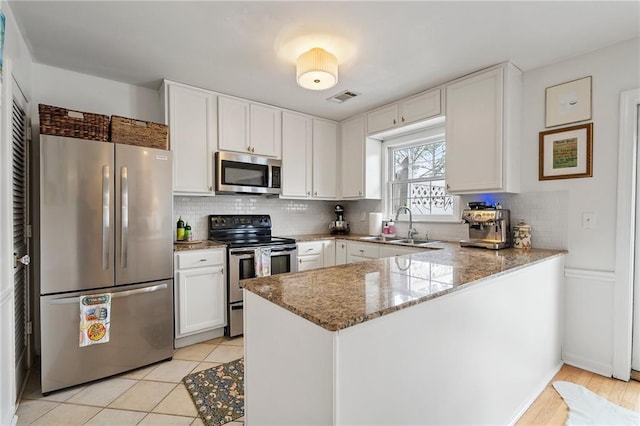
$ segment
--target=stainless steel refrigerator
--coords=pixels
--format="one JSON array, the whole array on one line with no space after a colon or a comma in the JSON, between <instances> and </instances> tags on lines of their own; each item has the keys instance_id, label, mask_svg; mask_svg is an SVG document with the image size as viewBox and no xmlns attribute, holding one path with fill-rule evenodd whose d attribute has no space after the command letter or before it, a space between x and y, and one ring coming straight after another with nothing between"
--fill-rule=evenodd
<instances>
[{"instance_id":1,"label":"stainless steel refrigerator","mask_svg":"<svg viewBox=\"0 0 640 426\"><path fill-rule=\"evenodd\" d=\"M37 160L36 201L36 283L39 287L40 301L40 340L42 393L48 392L120 373L172 357L173 343L173 241L172 159L170 151L72 138L42 135L39 141L39 156ZM80 328L80 295L111 293L109 342L80 347L79 342Z\"/></svg>"}]
</instances>

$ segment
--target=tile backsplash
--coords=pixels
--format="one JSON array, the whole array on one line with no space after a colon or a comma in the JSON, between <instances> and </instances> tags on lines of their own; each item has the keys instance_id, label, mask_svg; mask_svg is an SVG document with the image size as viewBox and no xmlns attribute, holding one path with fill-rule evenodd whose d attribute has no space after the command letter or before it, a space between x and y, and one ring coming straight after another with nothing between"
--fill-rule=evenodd
<instances>
[{"instance_id":1,"label":"tile backsplash","mask_svg":"<svg viewBox=\"0 0 640 426\"><path fill-rule=\"evenodd\" d=\"M176 222L180 215L191 225L195 240L208 239L208 214L270 214L273 223L272 234L279 236L324 233L328 233L328 224L335 219L334 208L337 203L344 206L346 220L350 223L351 232L355 234L369 234L368 212L382 211L382 202L378 200L337 201L295 200L238 195L219 195L214 197L198 197L178 196L174 197L174 214ZM491 203L500 203L506 209L510 209L512 226L522 219L532 226L532 246L536 248L566 249L568 245L567 227L568 197L566 191L542 191L514 194L500 194L466 195L461 197L461 206L466 206L466 202L479 200ZM454 222L447 223L422 222L414 224L420 238L427 236L433 240L457 241L468 237L468 229L466 224ZM404 222L396 223L398 236L407 233L408 224Z\"/></svg>"},{"instance_id":2,"label":"tile backsplash","mask_svg":"<svg viewBox=\"0 0 640 426\"><path fill-rule=\"evenodd\" d=\"M272 221L272 234L279 236L318 233L328 232L328 225L330 221L335 220L333 209L338 202L332 201L300 200L288 200L273 198L239 195L219 195L212 197L174 196L174 222L177 222L179 215L191 225L194 239L203 240L208 238L208 215L215 214L270 214Z\"/></svg>"}]
</instances>

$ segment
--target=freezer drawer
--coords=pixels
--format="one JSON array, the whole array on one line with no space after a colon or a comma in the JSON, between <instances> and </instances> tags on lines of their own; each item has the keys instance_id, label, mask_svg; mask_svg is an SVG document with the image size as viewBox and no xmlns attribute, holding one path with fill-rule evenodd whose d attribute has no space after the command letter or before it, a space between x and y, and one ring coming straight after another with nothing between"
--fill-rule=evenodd
<instances>
[{"instance_id":1,"label":"freezer drawer","mask_svg":"<svg viewBox=\"0 0 640 426\"><path fill-rule=\"evenodd\" d=\"M171 279L144 284L122 286L112 291L110 338L109 342L79 348L79 326L80 318L79 295L100 293L100 291L70 293L40 297L41 317L41 372L42 392L44 393L102 378L171 358L173 350L173 283Z\"/></svg>"}]
</instances>

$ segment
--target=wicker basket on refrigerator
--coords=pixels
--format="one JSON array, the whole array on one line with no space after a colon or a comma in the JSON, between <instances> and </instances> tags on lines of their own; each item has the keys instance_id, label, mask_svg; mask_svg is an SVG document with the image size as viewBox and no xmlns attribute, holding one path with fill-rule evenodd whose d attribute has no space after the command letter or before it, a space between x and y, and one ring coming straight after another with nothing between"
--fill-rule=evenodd
<instances>
[{"instance_id":1,"label":"wicker basket on refrigerator","mask_svg":"<svg viewBox=\"0 0 640 426\"><path fill-rule=\"evenodd\" d=\"M39 104L40 134L78 138L101 141L109 141L109 117L110 116L67 109L61 107Z\"/></svg>"},{"instance_id":2,"label":"wicker basket on refrigerator","mask_svg":"<svg viewBox=\"0 0 640 426\"><path fill-rule=\"evenodd\" d=\"M168 150L168 127L167 125L117 116L111 116L111 141L114 143L119 143L161 149Z\"/></svg>"}]
</instances>

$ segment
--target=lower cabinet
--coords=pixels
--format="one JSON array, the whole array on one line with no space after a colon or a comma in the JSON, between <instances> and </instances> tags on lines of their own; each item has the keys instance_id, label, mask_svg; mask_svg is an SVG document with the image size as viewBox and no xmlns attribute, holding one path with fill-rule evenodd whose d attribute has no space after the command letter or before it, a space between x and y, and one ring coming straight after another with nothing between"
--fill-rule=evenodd
<instances>
[{"instance_id":1,"label":"lower cabinet","mask_svg":"<svg viewBox=\"0 0 640 426\"><path fill-rule=\"evenodd\" d=\"M375 243L364 243L348 241L347 244L346 263L351 263L379 258L379 249L380 245Z\"/></svg>"},{"instance_id":2,"label":"lower cabinet","mask_svg":"<svg viewBox=\"0 0 640 426\"><path fill-rule=\"evenodd\" d=\"M226 323L226 249L208 249L180 252L174 253L175 277L174 281L175 289L175 328L176 348L211 339L211 331L219 329L221 336Z\"/></svg>"},{"instance_id":3,"label":"lower cabinet","mask_svg":"<svg viewBox=\"0 0 640 426\"><path fill-rule=\"evenodd\" d=\"M298 271L303 271L336 265L335 246L335 240L320 240L318 241L297 242L298 258L297 256L298 267Z\"/></svg>"},{"instance_id":4,"label":"lower cabinet","mask_svg":"<svg viewBox=\"0 0 640 426\"><path fill-rule=\"evenodd\" d=\"M347 240L340 240L335 240L335 264L338 265L347 264Z\"/></svg>"}]
</instances>

